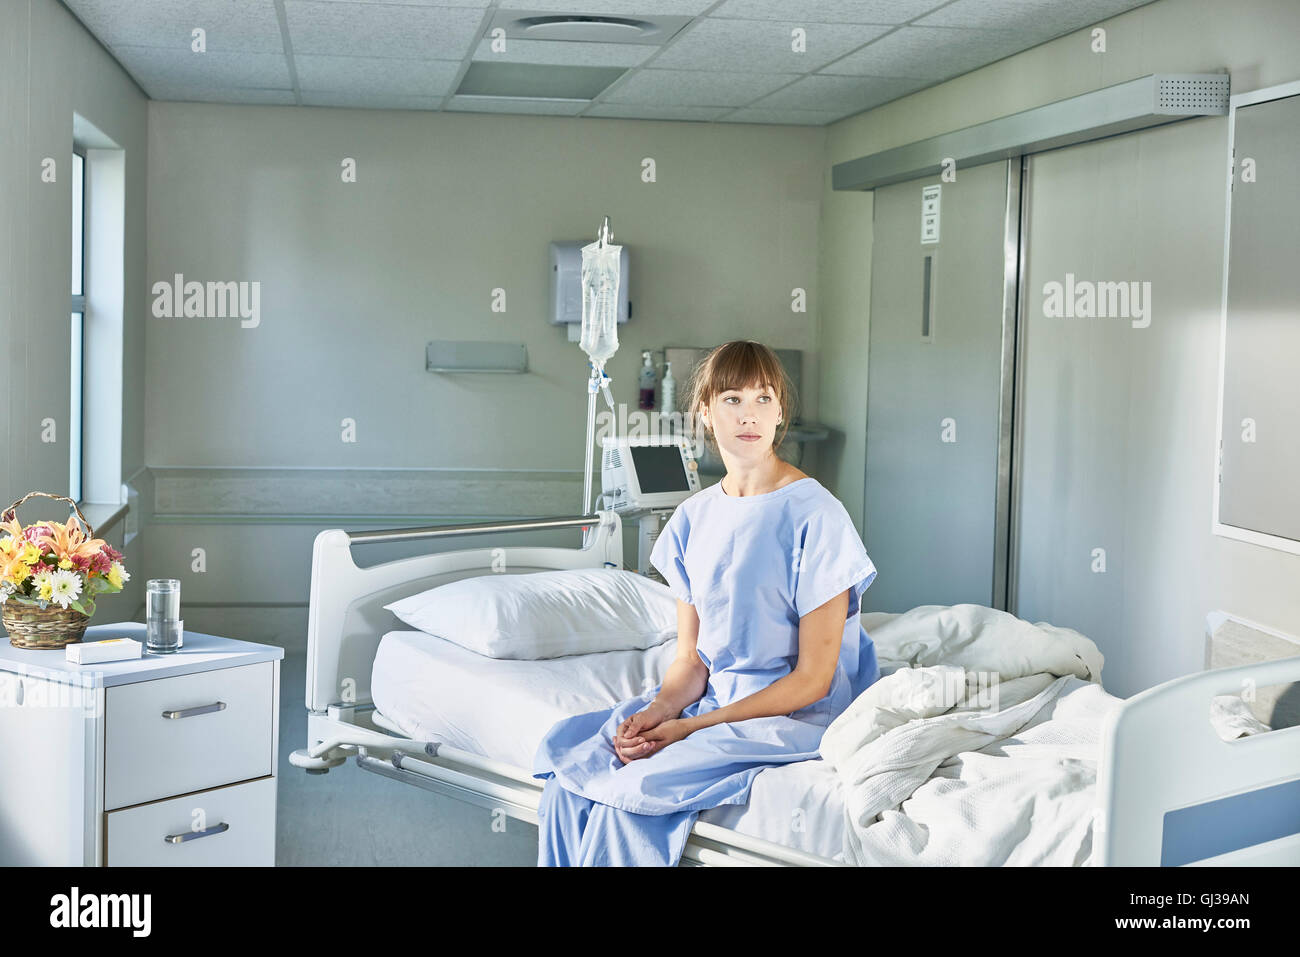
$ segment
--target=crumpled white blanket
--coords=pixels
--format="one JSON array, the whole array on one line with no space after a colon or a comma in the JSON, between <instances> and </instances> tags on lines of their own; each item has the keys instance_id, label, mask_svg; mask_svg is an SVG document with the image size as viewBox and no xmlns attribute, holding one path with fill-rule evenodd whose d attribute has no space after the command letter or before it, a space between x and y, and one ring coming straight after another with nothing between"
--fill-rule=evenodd
<instances>
[{"instance_id":1,"label":"crumpled white blanket","mask_svg":"<svg viewBox=\"0 0 1300 957\"><path fill-rule=\"evenodd\" d=\"M1211 721L1221 739L1230 740L1247 735L1270 732L1272 727L1256 718L1249 705L1240 695L1218 695L1211 698Z\"/></svg>"},{"instance_id":2,"label":"crumpled white blanket","mask_svg":"<svg viewBox=\"0 0 1300 957\"><path fill-rule=\"evenodd\" d=\"M858 865L1081 865L1090 862L1102 718L1122 701L1106 693L1099 683L1104 658L1090 639L1070 629L1026 622L1007 613L978 605L922 606L901 615L862 614L883 669L898 667L867 689L826 729L820 749L844 785L846 822L843 859Z\"/></svg>"}]
</instances>

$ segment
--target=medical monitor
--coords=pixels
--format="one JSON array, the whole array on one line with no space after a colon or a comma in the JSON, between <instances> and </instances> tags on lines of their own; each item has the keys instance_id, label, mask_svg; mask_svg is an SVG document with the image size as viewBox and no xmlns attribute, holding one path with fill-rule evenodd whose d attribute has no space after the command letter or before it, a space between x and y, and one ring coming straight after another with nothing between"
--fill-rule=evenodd
<instances>
[{"instance_id":1,"label":"medical monitor","mask_svg":"<svg viewBox=\"0 0 1300 957\"><path fill-rule=\"evenodd\" d=\"M674 507L700 489L697 464L687 438L674 435L606 437L603 441L602 466L602 491L605 497L605 507L621 512Z\"/></svg>"}]
</instances>

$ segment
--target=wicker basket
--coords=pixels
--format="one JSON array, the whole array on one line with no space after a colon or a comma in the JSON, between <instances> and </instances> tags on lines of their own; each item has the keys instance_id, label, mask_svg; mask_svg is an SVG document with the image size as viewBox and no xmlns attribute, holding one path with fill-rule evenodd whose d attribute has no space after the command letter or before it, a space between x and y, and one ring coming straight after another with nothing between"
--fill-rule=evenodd
<instances>
[{"instance_id":1,"label":"wicker basket","mask_svg":"<svg viewBox=\"0 0 1300 957\"><path fill-rule=\"evenodd\" d=\"M52 603L45 608L20 603L11 599L0 606L3 610L0 616L12 646L27 649L58 649L81 640L90 620L89 616L72 608L64 609ZM16 509L32 497L42 497L67 502L76 514L88 538L94 538L93 530L71 498L41 492L31 492L0 513L0 521L16 518Z\"/></svg>"}]
</instances>

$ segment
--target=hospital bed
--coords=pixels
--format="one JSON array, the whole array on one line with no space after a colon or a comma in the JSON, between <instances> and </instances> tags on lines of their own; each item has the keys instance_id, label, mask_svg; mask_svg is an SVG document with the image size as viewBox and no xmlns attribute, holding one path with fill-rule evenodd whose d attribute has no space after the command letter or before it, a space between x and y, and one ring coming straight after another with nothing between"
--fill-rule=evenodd
<instances>
[{"instance_id":1,"label":"hospital bed","mask_svg":"<svg viewBox=\"0 0 1300 957\"><path fill-rule=\"evenodd\" d=\"M618 651L533 661L490 659L425 633L401 630L384 605L438 585L507 568L513 574L577 568L622 568L622 526L617 512L600 510L592 515L359 532L324 530L314 540L306 675L307 747L292 753L291 764L320 775L351 757L365 770L536 824L542 782L530 775L536 744L557 719L614 705L660 682L676 647L672 639L646 651ZM1300 656L1190 675L1150 689L1119 705L1106 716L1098 765L1092 863L1118 865L1173 863L1297 863L1300 859L1300 822L1294 819L1300 785L1300 726L1228 742L1218 738L1206 717L1211 696L1239 692L1246 680L1262 687L1300 679ZM814 760L765 769L755 777L747 804L708 809L698 816L681 865L771 865L844 866L839 854L846 824L841 785L827 761ZM353 559L352 546L417 542L451 536L499 534L582 528L582 547L489 547L427 553L361 568ZM908 664L881 658L882 676Z\"/></svg>"}]
</instances>

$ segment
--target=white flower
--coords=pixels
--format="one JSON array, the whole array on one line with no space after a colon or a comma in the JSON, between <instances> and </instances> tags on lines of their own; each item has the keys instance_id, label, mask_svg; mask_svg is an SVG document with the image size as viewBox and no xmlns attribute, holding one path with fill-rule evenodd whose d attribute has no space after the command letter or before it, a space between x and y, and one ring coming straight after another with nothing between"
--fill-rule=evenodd
<instances>
[{"instance_id":1,"label":"white flower","mask_svg":"<svg viewBox=\"0 0 1300 957\"><path fill-rule=\"evenodd\" d=\"M48 567L42 567L40 571L36 572L33 576L32 580L33 590L33 597L39 598L47 588L52 587L52 573Z\"/></svg>"},{"instance_id":2,"label":"white flower","mask_svg":"<svg viewBox=\"0 0 1300 957\"><path fill-rule=\"evenodd\" d=\"M82 585L80 576L75 572L68 570L59 570L52 574L51 600L58 603L65 611L69 606L69 604L80 596Z\"/></svg>"}]
</instances>

